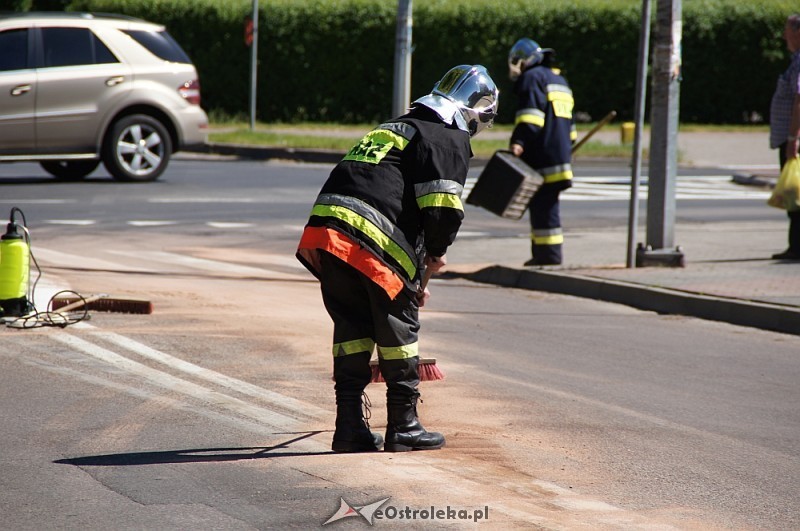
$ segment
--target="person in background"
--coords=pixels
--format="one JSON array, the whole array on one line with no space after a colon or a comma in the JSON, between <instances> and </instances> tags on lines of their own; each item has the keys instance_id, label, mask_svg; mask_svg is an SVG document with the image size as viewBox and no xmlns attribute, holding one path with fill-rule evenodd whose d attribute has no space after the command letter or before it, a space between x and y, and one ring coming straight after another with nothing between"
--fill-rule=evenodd
<instances>
[{"instance_id":1,"label":"person in background","mask_svg":"<svg viewBox=\"0 0 800 531\"><path fill-rule=\"evenodd\" d=\"M779 76L776 88L771 101L770 112L770 148L779 150L779 161L781 169L788 159L798 157L800 127L800 14L792 14L786 19L783 34L788 49L792 55L789 66L785 72ZM772 259L793 260L800 260L800 211L788 212L789 222L788 247L785 251L772 255Z\"/></svg>"},{"instance_id":2,"label":"person in background","mask_svg":"<svg viewBox=\"0 0 800 531\"><path fill-rule=\"evenodd\" d=\"M412 103L409 113L379 125L369 133L336 165L318 195L298 246L297 257L320 281L323 302L333 322L333 371L337 411L332 446L334 452L359 452L383 450L392 452L441 448L446 442L442 434L425 430L417 416L419 306L423 305L430 292L419 290L424 268L435 272L446 264L445 253L455 238L465 214L461 200L471 155L471 138L493 122L497 112L498 90L483 65L460 65L449 70L430 93ZM387 386L387 424L385 438L371 432L362 409L362 393L371 380L369 361L376 346L380 370Z\"/></svg>"},{"instance_id":3,"label":"person in background","mask_svg":"<svg viewBox=\"0 0 800 531\"><path fill-rule=\"evenodd\" d=\"M518 109L515 120L515 126L510 139L510 150L543 176L544 182L529 204L532 247L532 258L525 262L525 266L558 265L562 263L562 245L564 241L560 217L559 194L572 185L571 150L577 135L573 118L574 102L572 92L566 80L552 64L555 53L553 49L540 47L538 43L528 38L522 38L513 45L508 56L509 77L514 83L514 92L518 99Z\"/></svg>"}]
</instances>

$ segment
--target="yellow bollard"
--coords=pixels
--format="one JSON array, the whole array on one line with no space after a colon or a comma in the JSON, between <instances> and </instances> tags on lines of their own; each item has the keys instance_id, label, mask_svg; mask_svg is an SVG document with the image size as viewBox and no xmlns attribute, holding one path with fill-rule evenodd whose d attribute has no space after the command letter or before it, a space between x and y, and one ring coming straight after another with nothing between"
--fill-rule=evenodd
<instances>
[{"instance_id":1,"label":"yellow bollard","mask_svg":"<svg viewBox=\"0 0 800 531\"><path fill-rule=\"evenodd\" d=\"M621 125L621 144L632 144L634 140L635 123L631 122L623 122Z\"/></svg>"}]
</instances>

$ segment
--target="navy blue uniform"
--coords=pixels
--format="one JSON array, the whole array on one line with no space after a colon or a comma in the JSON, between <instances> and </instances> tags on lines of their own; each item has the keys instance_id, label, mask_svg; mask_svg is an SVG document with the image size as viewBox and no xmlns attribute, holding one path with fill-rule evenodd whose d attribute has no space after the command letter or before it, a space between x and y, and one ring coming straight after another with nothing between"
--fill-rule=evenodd
<instances>
[{"instance_id":1,"label":"navy blue uniform","mask_svg":"<svg viewBox=\"0 0 800 531\"><path fill-rule=\"evenodd\" d=\"M534 196L529 205L530 214L533 263L539 265L560 264L562 260L563 233L560 220L559 193L572 185L571 150L577 135L573 118L574 102L572 92L566 80L557 69L542 65L536 65L522 72L515 84L514 91L518 97L518 111L516 115L515 126L510 142L521 145L524 150L521 158L543 176L544 183Z\"/></svg>"}]
</instances>

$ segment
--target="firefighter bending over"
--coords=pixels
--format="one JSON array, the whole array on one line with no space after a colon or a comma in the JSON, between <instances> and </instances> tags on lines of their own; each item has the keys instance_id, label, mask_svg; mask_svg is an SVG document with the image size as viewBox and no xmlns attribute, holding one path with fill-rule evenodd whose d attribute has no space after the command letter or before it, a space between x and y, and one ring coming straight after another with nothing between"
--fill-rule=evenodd
<instances>
[{"instance_id":1,"label":"firefighter bending over","mask_svg":"<svg viewBox=\"0 0 800 531\"><path fill-rule=\"evenodd\" d=\"M453 243L464 215L461 197L472 153L469 139L493 122L497 108L498 90L483 65L460 65L449 70L429 94L413 102L407 114L383 123L370 132L336 165L318 195L298 247L297 258L320 280L323 303L333 322L333 369L337 410L332 449L337 452L377 451L384 443L380 434L371 432L362 412L362 395L372 376L369 364L373 349L377 348L380 371L386 383L387 420L384 450L393 452L442 448L446 439L439 433L426 431L417 417L419 307L430 293L418 291L424 267L436 272L446 264L445 250Z\"/></svg>"}]
</instances>

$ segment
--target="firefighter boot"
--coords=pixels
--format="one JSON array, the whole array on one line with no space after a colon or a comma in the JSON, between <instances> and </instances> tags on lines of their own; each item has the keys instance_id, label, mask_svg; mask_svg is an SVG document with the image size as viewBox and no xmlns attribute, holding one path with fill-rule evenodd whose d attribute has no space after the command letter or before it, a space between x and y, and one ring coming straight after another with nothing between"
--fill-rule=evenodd
<instances>
[{"instance_id":1,"label":"firefighter boot","mask_svg":"<svg viewBox=\"0 0 800 531\"><path fill-rule=\"evenodd\" d=\"M418 369L418 357L397 360L388 360L380 359L380 366L383 377L387 384L387 424L384 451L393 452L404 452L414 450L429 450L441 448L445 443L444 435L436 432L428 432L421 424L417 416L416 406L419 396L417 386L419 382Z\"/></svg>"},{"instance_id":2,"label":"firefighter boot","mask_svg":"<svg viewBox=\"0 0 800 531\"><path fill-rule=\"evenodd\" d=\"M335 452L367 452L379 450L383 443L383 438L379 434L371 432L368 424L369 412L369 401L363 391L370 380L371 372L369 365L370 352L334 357L334 373L337 410L335 429L331 448ZM362 394L365 399L362 403Z\"/></svg>"}]
</instances>

